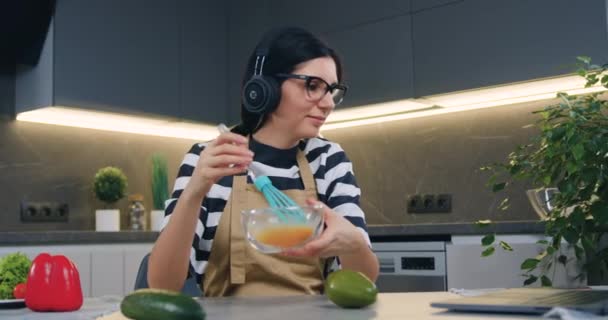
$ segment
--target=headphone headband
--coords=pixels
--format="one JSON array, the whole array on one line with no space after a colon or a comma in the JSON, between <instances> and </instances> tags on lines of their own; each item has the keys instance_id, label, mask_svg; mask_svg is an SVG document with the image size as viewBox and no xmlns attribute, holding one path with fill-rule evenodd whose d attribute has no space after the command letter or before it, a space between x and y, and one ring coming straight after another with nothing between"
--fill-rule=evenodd
<instances>
[{"instance_id":1,"label":"headphone headband","mask_svg":"<svg viewBox=\"0 0 608 320\"><path fill-rule=\"evenodd\" d=\"M283 29L281 28L275 28L266 32L261 40L256 47L255 54L256 52L256 56L261 57L263 56L267 57L269 54L270 48L272 44L272 42L276 39Z\"/></svg>"}]
</instances>

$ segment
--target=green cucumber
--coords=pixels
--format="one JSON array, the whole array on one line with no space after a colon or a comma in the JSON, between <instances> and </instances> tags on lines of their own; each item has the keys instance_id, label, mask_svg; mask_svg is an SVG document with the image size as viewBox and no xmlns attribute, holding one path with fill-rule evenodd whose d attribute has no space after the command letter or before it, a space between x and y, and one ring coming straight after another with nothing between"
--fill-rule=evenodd
<instances>
[{"instance_id":1,"label":"green cucumber","mask_svg":"<svg viewBox=\"0 0 608 320\"><path fill-rule=\"evenodd\" d=\"M191 297L178 292L155 289L139 289L125 296L122 301L120 307L121 313L127 317L136 320L204 320L206 315L200 304Z\"/></svg>"},{"instance_id":2,"label":"green cucumber","mask_svg":"<svg viewBox=\"0 0 608 320\"><path fill-rule=\"evenodd\" d=\"M367 277L362 273L344 269L330 273L325 283L325 293L330 300L337 305L344 308L361 308L370 305L376 301L378 292L376 285Z\"/></svg>"}]
</instances>

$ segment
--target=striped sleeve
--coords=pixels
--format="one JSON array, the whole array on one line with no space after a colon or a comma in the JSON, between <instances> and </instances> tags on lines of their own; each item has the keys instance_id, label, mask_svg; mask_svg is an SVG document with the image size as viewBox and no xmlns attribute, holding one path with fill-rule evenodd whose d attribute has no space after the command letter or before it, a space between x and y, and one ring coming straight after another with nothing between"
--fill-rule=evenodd
<instances>
[{"instance_id":1,"label":"striped sleeve","mask_svg":"<svg viewBox=\"0 0 608 320\"><path fill-rule=\"evenodd\" d=\"M165 203L165 216L161 230L170 222L171 216L179 198L190 180L202 151L206 145L203 144L194 144L186 154L180 165L171 196ZM210 248L206 246L202 235L206 232L205 227L208 216L208 211L205 205L205 201L200 205L199 218L197 223L190 253L189 276L195 276L197 283L200 283L210 252Z\"/></svg>"},{"instance_id":2,"label":"striped sleeve","mask_svg":"<svg viewBox=\"0 0 608 320\"><path fill-rule=\"evenodd\" d=\"M371 242L367 230L364 212L360 207L360 201L361 191L356 181L352 165L346 154L338 144L332 143L333 145L325 161L325 183L326 187L325 194L325 204L341 215L352 223L361 233L367 243L371 246Z\"/></svg>"},{"instance_id":3,"label":"striped sleeve","mask_svg":"<svg viewBox=\"0 0 608 320\"><path fill-rule=\"evenodd\" d=\"M316 171L315 175L317 184L317 189L320 200L333 210L351 222L361 234L366 242L371 248L371 242L368 233L364 213L360 206L360 201L361 191L357 184L353 170L352 164L344 151L338 144L321 139L317 139L307 146L308 156L312 169ZM334 258L327 261L324 272L326 274L332 271L340 268L340 262L338 258Z\"/></svg>"}]
</instances>

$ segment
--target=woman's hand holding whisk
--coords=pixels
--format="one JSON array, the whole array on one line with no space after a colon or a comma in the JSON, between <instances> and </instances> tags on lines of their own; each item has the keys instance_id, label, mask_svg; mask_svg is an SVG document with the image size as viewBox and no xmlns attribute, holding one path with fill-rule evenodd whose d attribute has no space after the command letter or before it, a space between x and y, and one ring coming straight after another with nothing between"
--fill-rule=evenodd
<instances>
[{"instance_id":1,"label":"woman's hand holding whisk","mask_svg":"<svg viewBox=\"0 0 608 320\"><path fill-rule=\"evenodd\" d=\"M186 190L202 198L210 190L211 186L224 176L228 176L240 173L246 170L248 166L253 160L253 152L248 149L248 139L240 135L230 132L224 132L214 140L208 143L204 150L200 153L200 157Z\"/></svg>"}]
</instances>

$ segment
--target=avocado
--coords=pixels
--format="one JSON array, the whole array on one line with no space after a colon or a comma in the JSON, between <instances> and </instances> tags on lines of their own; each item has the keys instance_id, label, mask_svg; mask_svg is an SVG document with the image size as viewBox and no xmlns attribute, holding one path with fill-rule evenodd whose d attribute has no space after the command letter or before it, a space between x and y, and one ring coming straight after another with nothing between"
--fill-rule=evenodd
<instances>
[{"instance_id":1,"label":"avocado","mask_svg":"<svg viewBox=\"0 0 608 320\"><path fill-rule=\"evenodd\" d=\"M325 288L325 293L330 300L337 305L344 308L360 308L368 306L376 301L378 291L376 285L370 279L360 272L349 270L339 270L334 272L333 272L327 277L324 288Z\"/></svg>"}]
</instances>

